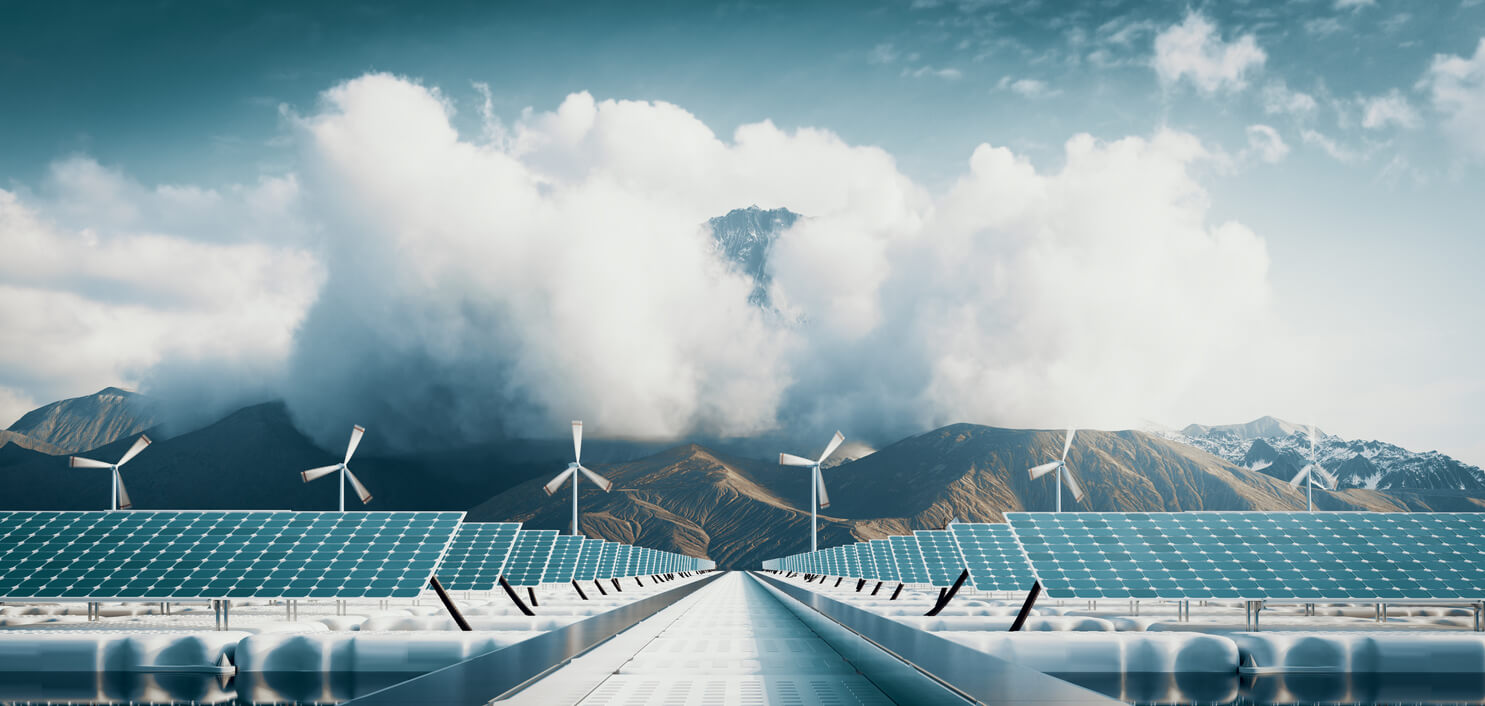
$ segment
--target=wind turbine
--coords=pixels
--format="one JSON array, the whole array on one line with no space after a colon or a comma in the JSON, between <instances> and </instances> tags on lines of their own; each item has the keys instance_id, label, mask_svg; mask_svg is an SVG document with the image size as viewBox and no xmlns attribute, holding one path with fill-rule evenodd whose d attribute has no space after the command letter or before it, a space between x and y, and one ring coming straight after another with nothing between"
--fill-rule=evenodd
<instances>
[{"instance_id":1,"label":"wind turbine","mask_svg":"<svg viewBox=\"0 0 1485 706\"><path fill-rule=\"evenodd\" d=\"M77 456L69 457L69 467L76 468L105 468L111 470L112 478L111 510L128 509L132 507L132 503L125 489L119 470L122 466L151 444L151 440L145 435L141 435L116 463L111 464Z\"/></svg>"},{"instance_id":2,"label":"wind turbine","mask_svg":"<svg viewBox=\"0 0 1485 706\"><path fill-rule=\"evenodd\" d=\"M1057 486L1056 491L1056 511L1061 512L1062 485L1065 480L1074 496L1075 501L1080 501L1083 496L1082 490L1066 465L1067 456L1076 430L1070 428L1067 432L1065 439L1064 448L1060 460L1049 462L1029 469L1030 479L1036 479L1049 472L1056 471Z\"/></svg>"},{"instance_id":3,"label":"wind turbine","mask_svg":"<svg viewBox=\"0 0 1485 706\"><path fill-rule=\"evenodd\" d=\"M1310 451L1310 463L1300 470L1289 482L1292 487L1297 487L1302 482L1306 482L1307 511L1313 512L1313 495L1312 491L1316 480L1320 482L1322 488L1333 490L1336 486L1336 479L1334 475L1324 469L1317 461L1317 432L1313 423L1309 429Z\"/></svg>"},{"instance_id":4,"label":"wind turbine","mask_svg":"<svg viewBox=\"0 0 1485 706\"><path fill-rule=\"evenodd\" d=\"M341 463L317 468L302 472L301 476L306 483L338 471L340 472L339 511L345 512L345 484L347 480L351 483L363 504L369 503L372 497L366 488L348 468L348 464L366 429L359 425L354 425L344 459Z\"/></svg>"},{"instance_id":5,"label":"wind turbine","mask_svg":"<svg viewBox=\"0 0 1485 706\"><path fill-rule=\"evenodd\" d=\"M580 464L582 433L582 422L574 420L572 424L572 431L575 461L569 464L567 469L547 483L543 488L550 497L569 477L572 479L573 505L572 535L577 535L579 531L578 496L578 472L587 477L605 492L610 492L613 483Z\"/></svg>"},{"instance_id":6,"label":"wind turbine","mask_svg":"<svg viewBox=\"0 0 1485 706\"><path fill-rule=\"evenodd\" d=\"M780 465L811 468L812 499L811 504L811 551L817 551L817 509L828 508L830 503L823 482L821 471L821 465L844 441L844 435L838 430L817 461L785 453L780 453L779 460Z\"/></svg>"}]
</instances>

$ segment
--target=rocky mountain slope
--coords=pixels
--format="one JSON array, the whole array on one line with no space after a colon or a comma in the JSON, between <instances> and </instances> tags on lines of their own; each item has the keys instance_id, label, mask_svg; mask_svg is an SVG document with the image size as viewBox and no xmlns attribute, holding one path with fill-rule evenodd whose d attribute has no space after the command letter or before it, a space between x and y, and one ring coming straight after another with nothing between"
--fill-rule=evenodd
<instances>
[{"instance_id":1,"label":"rocky mountain slope","mask_svg":"<svg viewBox=\"0 0 1485 706\"><path fill-rule=\"evenodd\" d=\"M149 398L127 390L111 386L91 395L58 401L29 412L6 430L40 445L31 445L17 441L22 446L49 453L74 453L103 446L124 437L135 435L158 424L159 418L155 402Z\"/></svg>"},{"instance_id":2,"label":"rocky mountain slope","mask_svg":"<svg viewBox=\"0 0 1485 706\"><path fill-rule=\"evenodd\" d=\"M708 224L713 236L714 247L724 258L753 280L754 288L749 297L749 302L765 309L771 308L767 289L771 279L767 269L769 252L779 235L799 219L800 215L783 208L764 210L755 205L742 209L735 209L723 216L709 219Z\"/></svg>"},{"instance_id":3,"label":"rocky mountain slope","mask_svg":"<svg viewBox=\"0 0 1485 706\"><path fill-rule=\"evenodd\" d=\"M1316 457L1321 466L1336 475L1339 488L1430 490L1455 490L1485 493L1485 471L1435 451L1414 452L1389 443L1373 440L1349 440L1317 430ZM1269 417L1263 417L1247 424L1215 426L1191 425L1180 431L1162 434L1168 439L1200 448L1235 464L1288 481L1309 462L1310 448L1309 427Z\"/></svg>"}]
</instances>

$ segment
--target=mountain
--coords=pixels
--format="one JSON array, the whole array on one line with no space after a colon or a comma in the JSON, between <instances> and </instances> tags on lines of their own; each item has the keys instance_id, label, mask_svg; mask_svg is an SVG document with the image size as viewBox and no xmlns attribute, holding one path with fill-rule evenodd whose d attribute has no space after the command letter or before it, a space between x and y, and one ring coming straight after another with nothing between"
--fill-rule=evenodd
<instances>
[{"instance_id":1,"label":"mountain","mask_svg":"<svg viewBox=\"0 0 1485 706\"><path fill-rule=\"evenodd\" d=\"M1316 457L1322 467L1336 475L1338 487L1392 490L1455 490L1485 493L1485 471L1435 451L1414 452L1389 443L1373 440L1349 440L1317 430ZM1191 425L1180 431L1162 434L1168 439L1200 448L1234 463L1288 481L1309 462L1310 444L1307 426L1294 424L1271 417L1263 417L1246 424L1213 426Z\"/></svg>"},{"instance_id":2,"label":"mountain","mask_svg":"<svg viewBox=\"0 0 1485 706\"><path fill-rule=\"evenodd\" d=\"M750 566L763 559L808 549L809 486L805 470L726 455L691 443L628 463L592 467L616 484L608 495L587 484L580 486L581 527L585 534L709 556L723 566ZM863 458L822 471L832 505L821 513L820 546L943 526L952 518L968 521L1002 521L1005 511L1052 509L1054 484L1050 478L1031 480L1025 470L1060 453L1064 432L1004 429L958 423L900 441ZM1282 480L1235 465L1192 447L1139 431L1081 431L1073 447L1068 463L1088 493L1081 504L1065 496L1065 508L1111 511L1248 510L1303 510L1305 496ZM546 476L516 486L470 510L471 521L519 521L533 527L562 529L570 526L571 500L569 487L548 498L541 488ZM1480 510L1485 504L1479 497L1458 493L1389 493L1360 489L1317 493L1317 508L1335 510Z\"/></svg>"},{"instance_id":3,"label":"mountain","mask_svg":"<svg viewBox=\"0 0 1485 706\"><path fill-rule=\"evenodd\" d=\"M65 450L52 444L36 440L19 433L7 430L0 432L0 466L12 462L17 458L23 458L24 454L18 454L21 450L53 455L65 453Z\"/></svg>"},{"instance_id":4,"label":"mountain","mask_svg":"<svg viewBox=\"0 0 1485 706\"><path fill-rule=\"evenodd\" d=\"M55 402L29 412L9 427L6 431L21 435L32 441L44 444L47 448L27 447L50 453L76 453L106 445L119 439L140 433L158 424L159 417L156 403L148 397L115 387L109 387L91 395Z\"/></svg>"},{"instance_id":5,"label":"mountain","mask_svg":"<svg viewBox=\"0 0 1485 706\"><path fill-rule=\"evenodd\" d=\"M199 430L155 442L120 471L136 509L264 509L331 510L338 506L337 478L331 477L304 484L298 472L339 461L344 449L322 450L295 427L284 404L276 402L247 407ZM366 510L464 509L527 479L565 466L571 452L571 445L554 440L504 442L411 456L372 456L363 451L350 466L374 496ZM106 471L68 468L66 458L36 454L23 462L0 465L0 488L24 490L0 493L0 509L95 509L108 507L109 482ZM653 446L596 440L584 448L595 460L633 458L653 451ZM82 454L106 460L117 459L133 441L130 436ZM363 507L350 492L347 509Z\"/></svg>"},{"instance_id":6,"label":"mountain","mask_svg":"<svg viewBox=\"0 0 1485 706\"><path fill-rule=\"evenodd\" d=\"M723 216L709 219L708 225L711 230L716 251L754 281L754 288L749 296L749 302L767 309L771 308L768 291L771 278L767 271L768 255L779 234L793 225L801 216L784 208L764 210L755 205L742 209L735 209Z\"/></svg>"}]
</instances>

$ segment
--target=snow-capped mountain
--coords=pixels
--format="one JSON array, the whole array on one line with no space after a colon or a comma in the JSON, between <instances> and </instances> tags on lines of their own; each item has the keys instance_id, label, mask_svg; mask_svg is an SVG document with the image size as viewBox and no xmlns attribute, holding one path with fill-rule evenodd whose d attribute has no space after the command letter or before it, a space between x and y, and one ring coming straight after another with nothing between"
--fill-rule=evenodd
<instances>
[{"instance_id":1,"label":"snow-capped mountain","mask_svg":"<svg viewBox=\"0 0 1485 706\"><path fill-rule=\"evenodd\" d=\"M753 280L754 288L749 297L749 302L765 309L771 308L768 291L771 278L767 271L768 253L780 233L792 226L801 216L784 208L764 210L755 205L747 208L733 210L723 216L709 219L708 224L712 232L715 248L724 258Z\"/></svg>"},{"instance_id":2,"label":"snow-capped mountain","mask_svg":"<svg viewBox=\"0 0 1485 706\"><path fill-rule=\"evenodd\" d=\"M1335 475L1340 488L1467 490L1485 490L1485 471L1435 451L1415 452L1385 442L1373 440L1349 440L1317 430L1316 457L1321 466ZM1309 427L1266 416L1245 424L1210 426L1192 424L1179 431L1157 432L1166 438L1195 446L1234 463L1288 481L1310 461Z\"/></svg>"}]
</instances>

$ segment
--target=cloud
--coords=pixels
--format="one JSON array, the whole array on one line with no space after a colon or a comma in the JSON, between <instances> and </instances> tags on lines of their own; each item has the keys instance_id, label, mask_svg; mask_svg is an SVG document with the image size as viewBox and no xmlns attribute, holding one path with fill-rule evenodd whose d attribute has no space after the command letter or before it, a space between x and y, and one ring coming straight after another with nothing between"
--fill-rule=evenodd
<instances>
[{"instance_id":1,"label":"cloud","mask_svg":"<svg viewBox=\"0 0 1485 706\"><path fill-rule=\"evenodd\" d=\"M1034 99L1055 96L1062 92L1058 89L1052 89L1045 81L1027 78L1015 79L1009 76L1004 76L997 84L997 90L1008 90L1021 96Z\"/></svg>"},{"instance_id":2,"label":"cloud","mask_svg":"<svg viewBox=\"0 0 1485 706\"><path fill-rule=\"evenodd\" d=\"M1315 36L1323 37L1343 31L1344 27L1338 18L1331 17L1307 19L1302 25L1306 33Z\"/></svg>"},{"instance_id":3,"label":"cloud","mask_svg":"<svg viewBox=\"0 0 1485 706\"><path fill-rule=\"evenodd\" d=\"M1367 98L1361 101L1363 115L1362 126L1369 129L1380 129L1392 125L1407 129L1417 128L1421 123L1421 118L1418 113L1408 101L1396 88L1386 94Z\"/></svg>"},{"instance_id":4,"label":"cloud","mask_svg":"<svg viewBox=\"0 0 1485 706\"><path fill-rule=\"evenodd\" d=\"M1375 6L1377 0L1335 0L1334 7L1337 10L1358 10L1367 7Z\"/></svg>"},{"instance_id":5,"label":"cloud","mask_svg":"<svg viewBox=\"0 0 1485 706\"><path fill-rule=\"evenodd\" d=\"M1354 164L1366 159L1364 155L1354 150L1342 146L1332 138L1312 129L1306 129L1301 132L1301 138L1305 144L1313 145L1320 148L1333 159L1346 164Z\"/></svg>"},{"instance_id":6,"label":"cloud","mask_svg":"<svg viewBox=\"0 0 1485 706\"><path fill-rule=\"evenodd\" d=\"M885 65L895 63L900 55L892 43L881 43L876 45L868 55L868 63Z\"/></svg>"},{"instance_id":7,"label":"cloud","mask_svg":"<svg viewBox=\"0 0 1485 706\"><path fill-rule=\"evenodd\" d=\"M1268 114L1285 114L1302 118L1312 115L1318 107L1317 101L1309 94L1289 89L1285 82L1281 80L1275 80L1264 85L1262 92L1262 100L1264 112Z\"/></svg>"},{"instance_id":8,"label":"cloud","mask_svg":"<svg viewBox=\"0 0 1485 706\"><path fill-rule=\"evenodd\" d=\"M963 73L959 70L954 68L936 68L926 65L911 69L904 68L901 75L907 77L918 79L923 78L935 78L953 81L961 78Z\"/></svg>"},{"instance_id":9,"label":"cloud","mask_svg":"<svg viewBox=\"0 0 1485 706\"><path fill-rule=\"evenodd\" d=\"M1266 54L1258 45L1254 36L1248 33L1229 42L1223 41L1215 24L1199 13L1190 12L1180 24L1170 26L1157 35L1154 43L1155 53L1152 63L1163 85L1173 85L1186 78L1203 93L1211 94L1220 90L1231 91L1245 88L1249 73L1262 68L1266 60Z\"/></svg>"},{"instance_id":10,"label":"cloud","mask_svg":"<svg viewBox=\"0 0 1485 706\"><path fill-rule=\"evenodd\" d=\"M13 196L0 211L0 240L38 239L33 258L4 271L5 351L27 364L25 380L0 383L33 399L52 398L22 384L31 379L74 380L141 368L149 381L272 380L306 430L332 443L355 421L392 446L434 446L516 435L549 435L577 417L605 436L731 436L844 427L858 440L884 440L945 422L1126 425L1168 415L1204 376L1248 364L1243 342L1268 317L1267 253L1262 239L1239 223L1211 221L1200 173L1221 161L1197 137L1173 131L1109 141L1075 135L1054 169L1042 169L1003 146L980 145L952 189L936 194L910 180L883 149L851 145L827 130L749 123L722 137L679 105L602 99L575 92L550 111L527 110L507 125L503 141L459 134L450 101L428 85L377 73L331 87L313 110L288 116L299 158L294 179L310 245L291 247L256 239L218 244L205 236L109 236L94 254L86 232L58 229ZM746 204L789 208L806 216L782 235L769 256L770 299L791 316L768 317L747 302L754 283L718 260L703 226L707 219ZM118 261L137 304L89 289ZM68 277L57 264L82 261L81 274Z\"/></svg>"},{"instance_id":11,"label":"cloud","mask_svg":"<svg viewBox=\"0 0 1485 706\"><path fill-rule=\"evenodd\" d=\"M12 191L0 190L0 318L0 389L7 400L54 400L120 384L136 385L150 378L159 365L198 364L221 370L244 370L267 360L275 368L288 355L296 328L320 285L321 271L313 256L303 249L276 244L278 233L258 233L254 241L220 242L220 230L167 233L149 226L152 215L191 222L213 208L226 215L252 213L256 201L252 188L208 197L209 192L189 189L146 190L87 159L73 157L58 167L64 181L85 175L86 192L67 192L64 199L29 201ZM95 213L97 227L68 227L43 214L42 208L54 208L73 220ZM181 203L188 214L151 214L160 201ZM96 194L96 202L82 202L82 193ZM239 229L241 225L223 221L223 229Z\"/></svg>"},{"instance_id":12,"label":"cloud","mask_svg":"<svg viewBox=\"0 0 1485 706\"><path fill-rule=\"evenodd\" d=\"M1246 130L1248 144L1244 156L1257 159L1263 162L1272 164L1282 161L1290 151L1289 147L1275 129L1267 125L1257 124L1248 126Z\"/></svg>"},{"instance_id":13,"label":"cloud","mask_svg":"<svg viewBox=\"0 0 1485 706\"><path fill-rule=\"evenodd\" d=\"M1443 130L1452 140L1478 158L1485 158L1485 38L1481 38L1472 58L1441 54L1435 56L1430 66L1418 86L1428 91L1433 109L1443 117Z\"/></svg>"}]
</instances>

